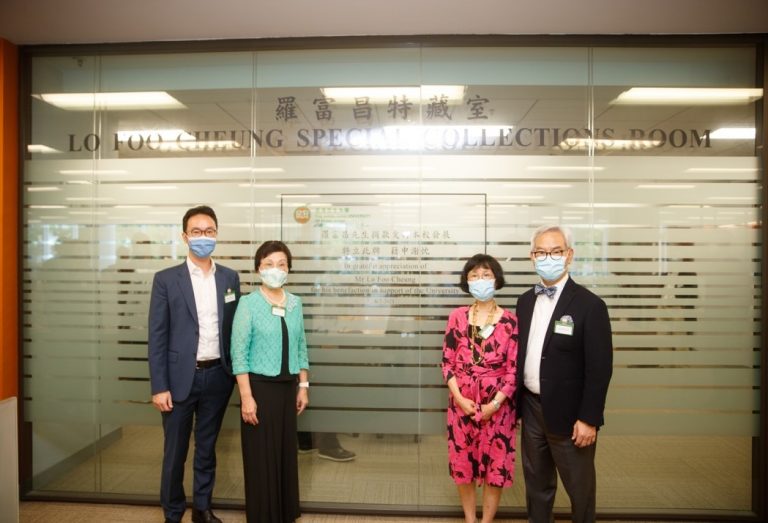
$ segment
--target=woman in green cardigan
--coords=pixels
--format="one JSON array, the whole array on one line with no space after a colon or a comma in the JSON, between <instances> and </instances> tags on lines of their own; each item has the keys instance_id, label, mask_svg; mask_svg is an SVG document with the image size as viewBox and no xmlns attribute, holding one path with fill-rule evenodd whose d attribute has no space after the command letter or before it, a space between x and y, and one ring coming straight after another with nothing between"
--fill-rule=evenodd
<instances>
[{"instance_id":1,"label":"woman in green cardigan","mask_svg":"<svg viewBox=\"0 0 768 523\"><path fill-rule=\"evenodd\" d=\"M236 376L241 400L241 432L247 521L254 523L291 523L300 516L297 452L297 414L301 414L308 404L308 358L301 299L283 289L292 265L292 256L287 246L279 241L267 241L258 248L255 255L255 267L261 278L261 287L240 300L234 319L231 346L233 372Z\"/></svg>"}]
</instances>

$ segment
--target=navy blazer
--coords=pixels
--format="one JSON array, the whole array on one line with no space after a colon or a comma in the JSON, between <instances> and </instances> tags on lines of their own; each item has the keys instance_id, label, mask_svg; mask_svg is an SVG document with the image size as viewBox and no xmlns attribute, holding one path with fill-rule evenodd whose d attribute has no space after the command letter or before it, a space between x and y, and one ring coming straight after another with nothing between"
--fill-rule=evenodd
<instances>
[{"instance_id":1,"label":"navy blazer","mask_svg":"<svg viewBox=\"0 0 768 523\"><path fill-rule=\"evenodd\" d=\"M591 291L577 284L569 277L563 289L549 323L543 345L540 369L540 399L546 428L549 432L571 436L576 419L597 427L603 425L606 396L612 372L612 336L609 316L605 302ZM517 382L519 395L525 393L523 376L529 335L534 308L537 298L532 287L518 298L516 311L519 324ZM573 335L554 333L555 323L567 314L573 321ZM518 401L518 415L524 418L524 402Z\"/></svg>"},{"instance_id":2,"label":"navy blazer","mask_svg":"<svg viewBox=\"0 0 768 523\"><path fill-rule=\"evenodd\" d=\"M148 355L152 395L169 390L173 401L183 401L189 396L195 372L199 337L197 311L191 277L185 260L182 264L157 272L154 277L149 310ZM232 324L240 293L240 284L238 272L216 263L215 279L218 307L219 333L219 346L222 362L227 372L231 374L230 347ZM236 299L225 304L225 294L234 292Z\"/></svg>"}]
</instances>

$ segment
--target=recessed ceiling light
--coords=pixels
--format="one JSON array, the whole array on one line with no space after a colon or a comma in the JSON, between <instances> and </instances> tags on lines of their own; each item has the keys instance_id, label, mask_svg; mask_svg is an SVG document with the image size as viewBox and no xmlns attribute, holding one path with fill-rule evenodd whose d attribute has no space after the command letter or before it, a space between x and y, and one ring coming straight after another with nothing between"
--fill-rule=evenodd
<instances>
[{"instance_id":1,"label":"recessed ceiling light","mask_svg":"<svg viewBox=\"0 0 768 523\"><path fill-rule=\"evenodd\" d=\"M56 149L42 144L31 144L27 146L27 151L30 153L38 153L47 154L61 152Z\"/></svg>"},{"instance_id":2,"label":"recessed ceiling light","mask_svg":"<svg viewBox=\"0 0 768 523\"><path fill-rule=\"evenodd\" d=\"M25 189L29 192L49 192L58 191L62 190L58 187L50 186L32 186Z\"/></svg>"},{"instance_id":3,"label":"recessed ceiling light","mask_svg":"<svg viewBox=\"0 0 768 523\"><path fill-rule=\"evenodd\" d=\"M164 91L151 91L147 92L117 92L95 93L47 93L37 94L32 96L56 107L66 110L129 110L152 109L181 109L185 107L182 103Z\"/></svg>"},{"instance_id":4,"label":"recessed ceiling light","mask_svg":"<svg viewBox=\"0 0 768 523\"><path fill-rule=\"evenodd\" d=\"M756 135L756 129L753 127L724 127L715 130L710 133L710 138L724 140L728 139L735 140L754 140Z\"/></svg>"},{"instance_id":5,"label":"recessed ceiling light","mask_svg":"<svg viewBox=\"0 0 768 523\"><path fill-rule=\"evenodd\" d=\"M704 105L737 104L750 103L763 97L763 89L755 88L646 88L635 87L621 93L618 97L610 103L615 104L666 105Z\"/></svg>"}]
</instances>

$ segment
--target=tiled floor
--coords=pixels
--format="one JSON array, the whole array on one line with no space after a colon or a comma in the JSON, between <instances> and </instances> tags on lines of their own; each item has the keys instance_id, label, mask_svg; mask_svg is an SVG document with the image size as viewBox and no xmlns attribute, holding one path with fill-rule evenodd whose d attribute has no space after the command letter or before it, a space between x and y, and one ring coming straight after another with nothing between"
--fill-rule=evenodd
<instances>
[{"instance_id":1,"label":"tiled floor","mask_svg":"<svg viewBox=\"0 0 768 523\"><path fill-rule=\"evenodd\" d=\"M159 522L163 520L160 508L122 505L103 505L51 502L22 502L20 523L100 523L104 522L117 523L144 523ZM464 520L457 518L430 518L368 516L323 514L305 514L297 523L413 523L417 522L438 523L460 523ZM215 510L216 515L222 519L224 523L245 523L245 517L242 511L224 510ZM514 519L497 519L495 523L524 523L524 520ZM191 521L191 517L187 513L183 521L187 523ZM621 523L646 523L640 521L632 522L625 520ZM665 523L658 520L652 523ZM689 520L686 523L696 523Z\"/></svg>"},{"instance_id":2,"label":"tiled floor","mask_svg":"<svg viewBox=\"0 0 768 523\"><path fill-rule=\"evenodd\" d=\"M598 484L598 508L605 513L700 513L705 510L747 513L751 505L751 439L738 437L601 436L597 454ZM429 511L430 506L444 511L458 510L459 504L455 487L448 476L446 443L442 436L385 435L363 434L356 436L341 434L342 445L357 453L357 459L345 464L320 459L316 453L299 455L301 500L304 506L310 508L319 504L339 504L339 511L373 505ZM121 437L105 448L72 467L62 471L52 480L35 486L39 493L97 493L112 499L139 497L151 505L156 504L162 452L162 431L159 426L123 426ZM243 482L238 430L224 429L218 445L218 461L215 499L238 504L243 502ZM159 509L136 507L120 512L122 519L98 515L110 508L100 505L87 507L87 514L94 514L92 521L150 521L159 516ZM502 507L521 514L525 503L523 479L519 464L515 484L503 493ZM307 515L301 522L391 521L387 519L366 520L359 517ZM61 521L91 521L83 511L77 511L67 520L70 504L57 504L42 508L62 507ZM25 504L22 521L55 521L50 519L35 519L40 507ZM555 508L565 513L569 505L566 494L559 488ZM186 492L191 492L191 458L185 478ZM241 511L234 511L226 517L228 521L244 521ZM453 521L429 518L429 522ZM398 523L414 519L392 519Z\"/></svg>"},{"instance_id":3,"label":"tiled floor","mask_svg":"<svg viewBox=\"0 0 768 523\"><path fill-rule=\"evenodd\" d=\"M671 437L607 436L600 439L597 455L598 481L598 506L612 510L749 510L751 506L751 442L750 438L708 437ZM443 436L423 436L417 443L412 435L381 435L363 434L358 437L340 435L343 445L359 454L354 462L338 463L320 459L314 454L300 455L301 500L310 503L385 504L456 507L458 502L455 488L447 474L447 450ZM59 492L98 492L105 494L157 496L162 452L162 430L155 426L124 426L121 438L105 449L43 485L35 485L37 490ZM218 445L218 464L215 497L226 500L243 500L243 482L238 430L224 429ZM504 491L502 506L524 507L524 487L518 463L517 479L513 487ZM555 506L568 507L567 498L560 488ZM187 492L191 491L191 468L185 478Z\"/></svg>"}]
</instances>

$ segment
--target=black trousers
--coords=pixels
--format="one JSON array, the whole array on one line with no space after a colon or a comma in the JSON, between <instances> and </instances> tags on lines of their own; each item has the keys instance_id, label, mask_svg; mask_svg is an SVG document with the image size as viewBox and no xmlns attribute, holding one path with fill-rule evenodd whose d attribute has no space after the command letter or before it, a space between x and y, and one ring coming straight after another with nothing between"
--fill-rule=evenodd
<instances>
[{"instance_id":1,"label":"black trousers","mask_svg":"<svg viewBox=\"0 0 768 523\"><path fill-rule=\"evenodd\" d=\"M241 433L246 503L246 519L248 523L291 523L300 516L297 445L296 381L261 381L250 375L251 389L257 404L258 424L254 426L241 421Z\"/></svg>"},{"instance_id":2,"label":"black trousers","mask_svg":"<svg viewBox=\"0 0 768 523\"><path fill-rule=\"evenodd\" d=\"M558 472L571 502L572 521L578 523L590 523L596 520L596 476L594 464L596 444L581 448L575 446L569 435L552 434L546 430L540 401L536 395L523 391L524 413L522 424L522 455L523 469L526 487L526 502L529 523L550 523L554 522L553 507L557 485Z\"/></svg>"}]
</instances>

